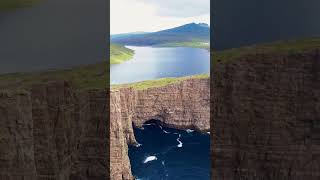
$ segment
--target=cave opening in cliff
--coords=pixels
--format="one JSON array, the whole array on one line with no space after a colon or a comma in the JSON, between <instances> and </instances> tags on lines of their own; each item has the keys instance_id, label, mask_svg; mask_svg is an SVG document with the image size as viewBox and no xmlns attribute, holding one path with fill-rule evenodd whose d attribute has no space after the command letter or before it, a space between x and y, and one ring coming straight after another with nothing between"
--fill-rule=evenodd
<instances>
[{"instance_id":1,"label":"cave opening in cliff","mask_svg":"<svg viewBox=\"0 0 320 180\"><path fill-rule=\"evenodd\" d=\"M135 146L129 146L129 156L133 175L138 179L151 179L155 180L166 179L184 179L185 177L197 179L209 179L210 175L210 135L207 133L203 133L190 129L181 130L173 128L169 128L166 124L159 120L155 119L151 119L143 124L141 128L133 125L135 137L139 144Z\"/></svg>"}]
</instances>

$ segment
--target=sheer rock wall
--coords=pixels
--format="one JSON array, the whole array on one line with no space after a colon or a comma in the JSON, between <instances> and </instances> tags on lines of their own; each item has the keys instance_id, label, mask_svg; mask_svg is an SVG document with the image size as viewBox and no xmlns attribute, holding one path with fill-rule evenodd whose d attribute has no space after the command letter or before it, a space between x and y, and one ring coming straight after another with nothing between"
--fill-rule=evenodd
<instances>
[{"instance_id":1,"label":"sheer rock wall","mask_svg":"<svg viewBox=\"0 0 320 180\"><path fill-rule=\"evenodd\" d=\"M0 96L0 179L13 180L86 180L107 179L106 171L108 159L107 155L108 151L107 146L107 111L106 90L90 90L80 93L75 93L68 82L55 82L44 85L34 86L31 91L15 92L2 90Z\"/></svg>"},{"instance_id":2,"label":"sheer rock wall","mask_svg":"<svg viewBox=\"0 0 320 180\"><path fill-rule=\"evenodd\" d=\"M211 120L212 134L211 142L212 146L212 179L231 180L239 179L252 180L267 180L272 179L283 180L320 179L320 54L318 50L303 53L283 54L258 54L249 56L226 63L217 63L212 80L213 90L212 97L212 116Z\"/></svg>"}]
</instances>

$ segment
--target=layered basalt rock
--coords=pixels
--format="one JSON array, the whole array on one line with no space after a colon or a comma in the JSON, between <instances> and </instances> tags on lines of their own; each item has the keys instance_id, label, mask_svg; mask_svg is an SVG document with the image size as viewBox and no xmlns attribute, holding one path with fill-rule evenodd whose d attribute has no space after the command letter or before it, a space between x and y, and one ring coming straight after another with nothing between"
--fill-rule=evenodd
<instances>
[{"instance_id":1,"label":"layered basalt rock","mask_svg":"<svg viewBox=\"0 0 320 180\"><path fill-rule=\"evenodd\" d=\"M320 56L319 49L307 52L268 54L259 54L249 55L229 62L216 64L212 81L214 93L211 94L212 102L212 139L212 179L231 180L237 179L258 180L285 180L320 179Z\"/></svg>"},{"instance_id":2,"label":"layered basalt rock","mask_svg":"<svg viewBox=\"0 0 320 180\"><path fill-rule=\"evenodd\" d=\"M128 156L128 144L135 145L137 144L133 131L132 124L136 126L140 127L147 121L153 119L159 120L166 126L182 129L187 128L192 128L201 131L209 131L210 127L209 112L210 114L209 97L210 93L209 78L193 78L161 87L150 88L142 90L138 90L131 88L124 88L112 91L110 104L111 114L110 130L111 132L111 147L110 155L111 161L111 180L128 180L133 178L131 173L130 162Z\"/></svg>"},{"instance_id":3,"label":"layered basalt rock","mask_svg":"<svg viewBox=\"0 0 320 180\"><path fill-rule=\"evenodd\" d=\"M107 155L108 151L107 144L108 135L107 130L107 91L103 90L90 90L78 93L73 90L69 83L65 82L56 82L45 85L34 86L31 91L17 92L2 91L0 97L0 131L1 135L0 144L0 179L17 180L24 179L29 180L70 180L93 179L107 179Z\"/></svg>"}]
</instances>

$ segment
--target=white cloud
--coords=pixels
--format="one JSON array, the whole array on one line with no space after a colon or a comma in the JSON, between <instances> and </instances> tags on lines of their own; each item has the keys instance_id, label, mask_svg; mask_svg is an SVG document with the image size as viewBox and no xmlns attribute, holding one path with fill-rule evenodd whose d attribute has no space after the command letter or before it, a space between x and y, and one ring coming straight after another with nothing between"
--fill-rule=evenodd
<instances>
[{"instance_id":1,"label":"white cloud","mask_svg":"<svg viewBox=\"0 0 320 180\"><path fill-rule=\"evenodd\" d=\"M210 14L210 0L139 0L140 2L144 2L148 4L150 4L154 6L158 15L164 16L185 17L202 16L200 15Z\"/></svg>"},{"instance_id":2,"label":"white cloud","mask_svg":"<svg viewBox=\"0 0 320 180\"><path fill-rule=\"evenodd\" d=\"M111 0L111 26L110 28L111 34L116 34L121 33L142 31L147 32L151 32L169 28L193 22L199 22L210 23L210 9L209 11L210 4L210 0L141 0Z\"/></svg>"}]
</instances>

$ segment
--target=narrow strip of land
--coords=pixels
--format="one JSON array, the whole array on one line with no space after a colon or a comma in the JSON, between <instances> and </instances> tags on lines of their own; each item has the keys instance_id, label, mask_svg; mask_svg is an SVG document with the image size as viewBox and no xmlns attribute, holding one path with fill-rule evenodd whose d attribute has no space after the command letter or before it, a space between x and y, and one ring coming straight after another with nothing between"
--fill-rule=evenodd
<instances>
[{"instance_id":1,"label":"narrow strip of land","mask_svg":"<svg viewBox=\"0 0 320 180\"><path fill-rule=\"evenodd\" d=\"M125 61L129 60L133 57L134 53L134 51L130 49L120 45L114 44L110 44L110 64L119 64Z\"/></svg>"}]
</instances>

